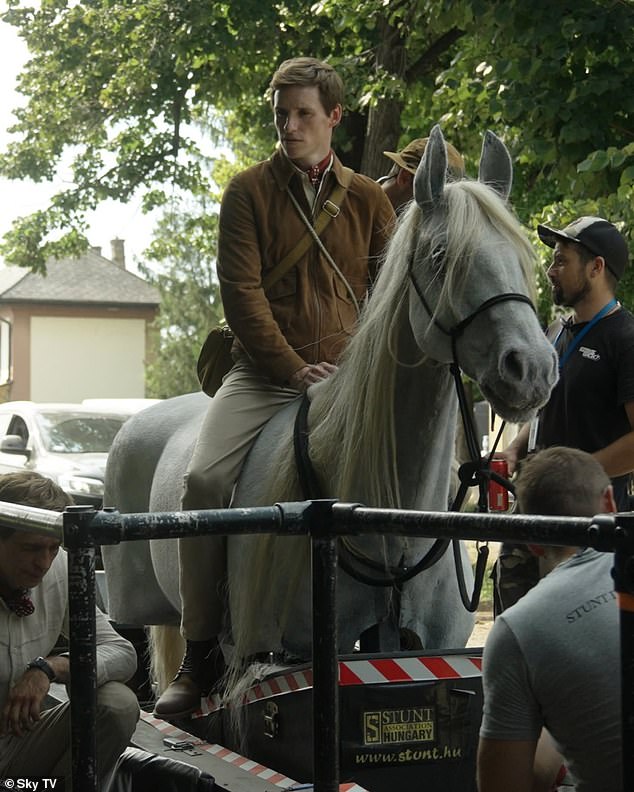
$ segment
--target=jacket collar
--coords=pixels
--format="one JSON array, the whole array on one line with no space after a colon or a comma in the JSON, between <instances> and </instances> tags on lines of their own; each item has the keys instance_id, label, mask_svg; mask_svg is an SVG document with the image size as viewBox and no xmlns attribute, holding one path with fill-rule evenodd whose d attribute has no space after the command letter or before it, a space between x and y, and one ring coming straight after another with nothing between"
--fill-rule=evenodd
<instances>
[{"instance_id":1,"label":"jacket collar","mask_svg":"<svg viewBox=\"0 0 634 792\"><path fill-rule=\"evenodd\" d=\"M274 178L279 189L285 191L290 182L292 177L296 174L296 170L291 161L282 150L278 147L269 160L272 170ZM342 164L335 153L333 163L330 172L334 174L339 184L342 184Z\"/></svg>"}]
</instances>

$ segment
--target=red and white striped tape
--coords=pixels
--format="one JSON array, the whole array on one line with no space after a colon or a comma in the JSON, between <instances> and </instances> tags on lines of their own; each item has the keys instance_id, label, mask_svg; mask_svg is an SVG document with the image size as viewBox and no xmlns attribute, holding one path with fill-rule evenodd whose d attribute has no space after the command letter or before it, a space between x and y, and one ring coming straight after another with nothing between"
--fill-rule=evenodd
<instances>
[{"instance_id":1,"label":"red and white striped tape","mask_svg":"<svg viewBox=\"0 0 634 792\"><path fill-rule=\"evenodd\" d=\"M265 781L289 792L296 788L309 792L314 787L301 784L278 772L245 757L221 745L207 743L167 722L157 718L149 713L142 711L140 718L163 734L179 740L186 740L192 743L196 750L207 753ZM345 783L339 785L339 792L368 792L364 788L354 783Z\"/></svg>"},{"instance_id":2,"label":"red and white striped tape","mask_svg":"<svg viewBox=\"0 0 634 792\"><path fill-rule=\"evenodd\" d=\"M462 654L451 655L347 660L339 662L339 686L440 680L447 679L473 678L481 676L482 657ZM254 685L245 692L242 703L246 705L275 696L311 688L313 684L313 673L311 668L275 675ZM201 702L201 708L191 716L198 719L218 710L224 705L221 696L214 695Z\"/></svg>"},{"instance_id":3,"label":"red and white striped tape","mask_svg":"<svg viewBox=\"0 0 634 792\"><path fill-rule=\"evenodd\" d=\"M340 686L437 680L481 677L482 663L481 657L457 654L444 656L424 657L381 658L366 660L339 661L339 682Z\"/></svg>"}]
</instances>

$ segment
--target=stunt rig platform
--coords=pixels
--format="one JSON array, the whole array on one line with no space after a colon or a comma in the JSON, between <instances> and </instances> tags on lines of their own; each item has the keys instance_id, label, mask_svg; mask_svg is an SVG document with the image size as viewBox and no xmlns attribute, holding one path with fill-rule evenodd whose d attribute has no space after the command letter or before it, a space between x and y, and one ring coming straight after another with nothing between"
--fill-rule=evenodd
<instances>
[{"instance_id":1,"label":"stunt rig platform","mask_svg":"<svg viewBox=\"0 0 634 792\"><path fill-rule=\"evenodd\" d=\"M339 657L338 668L340 790L379 792L393 792L394 788L475 792L475 761L482 706L481 649L472 649L436 654L405 652L394 654L357 654ZM193 758L214 777L218 785L231 790L313 789L313 672L311 664L282 667L259 663L248 671L255 679L236 706L226 707L217 695L202 700L200 709L187 718L168 723L145 712L133 743L147 751L164 752L188 764ZM235 732L236 719L241 723L241 739Z\"/></svg>"}]
</instances>

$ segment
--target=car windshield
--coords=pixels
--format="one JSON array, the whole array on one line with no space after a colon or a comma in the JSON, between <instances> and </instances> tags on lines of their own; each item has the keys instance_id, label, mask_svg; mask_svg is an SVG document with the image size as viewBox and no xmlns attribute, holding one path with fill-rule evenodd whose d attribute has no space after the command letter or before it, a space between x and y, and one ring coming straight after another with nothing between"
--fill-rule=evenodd
<instances>
[{"instance_id":1,"label":"car windshield","mask_svg":"<svg viewBox=\"0 0 634 792\"><path fill-rule=\"evenodd\" d=\"M37 418L40 428L44 445L49 452L60 453L108 453L115 436L128 416L62 412L53 412L39 413Z\"/></svg>"}]
</instances>

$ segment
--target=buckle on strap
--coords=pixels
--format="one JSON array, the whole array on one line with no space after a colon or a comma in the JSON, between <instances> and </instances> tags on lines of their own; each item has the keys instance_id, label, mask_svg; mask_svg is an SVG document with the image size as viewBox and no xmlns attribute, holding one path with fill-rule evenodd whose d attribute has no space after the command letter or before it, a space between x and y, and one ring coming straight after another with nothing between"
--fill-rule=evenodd
<instances>
[{"instance_id":1,"label":"buckle on strap","mask_svg":"<svg viewBox=\"0 0 634 792\"><path fill-rule=\"evenodd\" d=\"M331 200L327 199L324 203L322 208L333 218L336 218L340 212L340 207L335 204Z\"/></svg>"}]
</instances>

